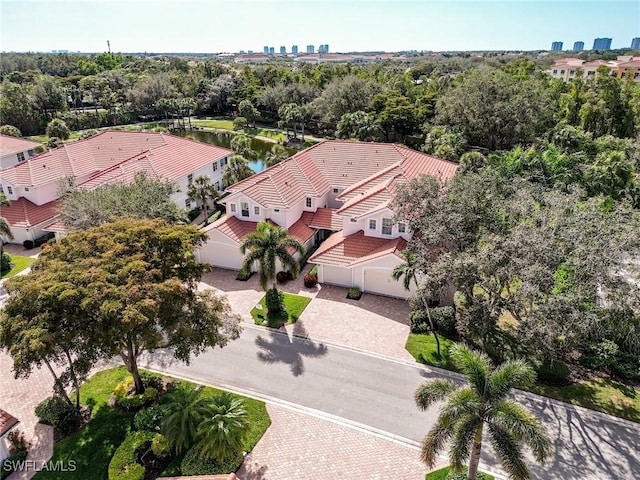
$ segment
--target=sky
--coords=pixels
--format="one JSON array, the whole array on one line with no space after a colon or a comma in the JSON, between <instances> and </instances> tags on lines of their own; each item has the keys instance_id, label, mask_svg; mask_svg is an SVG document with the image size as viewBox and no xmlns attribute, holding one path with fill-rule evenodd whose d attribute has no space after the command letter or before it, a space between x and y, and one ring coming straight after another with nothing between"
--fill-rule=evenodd
<instances>
[{"instance_id":1,"label":"sky","mask_svg":"<svg viewBox=\"0 0 640 480\"><path fill-rule=\"evenodd\" d=\"M595 37L613 37L612 48L629 48L632 37L640 37L640 0L615 1L543 0L531 1L509 0L434 1L428 0L300 0L286 1L262 0L0 0L0 51L42 51L63 50L89 52L106 51L108 39L114 52L233 52L253 50L260 53L264 45L273 46L277 53L282 44L289 50L295 43L303 52L308 44L329 44L330 52L364 51L443 50L526 50L549 49L552 41L564 41L564 49L571 49L574 41L581 40L589 50Z\"/></svg>"}]
</instances>

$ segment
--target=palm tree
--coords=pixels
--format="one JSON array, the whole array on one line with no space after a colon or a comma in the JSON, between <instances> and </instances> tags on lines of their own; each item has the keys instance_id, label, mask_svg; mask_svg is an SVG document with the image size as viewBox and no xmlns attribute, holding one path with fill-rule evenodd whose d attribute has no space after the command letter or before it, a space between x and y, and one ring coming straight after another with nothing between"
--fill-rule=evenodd
<instances>
[{"instance_id":1,"label":"palm tree","mask_svg":"<svg viewBox=\"0 0 640 480\"><path fill-rule=\"evenodd\" d=\"M208 223L208 209L207 205L209 201L214 201L219 197L219 193L216 187L211 182L209 177L205 175L200 175L194 179L193 183L189 185L187 193L188 198L195 201L199 201L202 205L205 219L205 223Z\"/></svg>"},{"instance_id":2,"label":"palm tree","mask_svg":"<svg viewBox=\"0 0 640 480\"><path fill-rule=\"evenodd\" d=\"M15 239L11 231L9 224L6 219L0 216L0 261L4 255L4 236L11 240ZM5 195L4 193L0 191L0 206L10 206L11 202ZM0 279L2 274L1 267L1 261L0 264Z\"/></svg>"},{"instance_id":3,"label":"palm tree","mask_svg":"<svg viewBox=\"0 0 640 480\"><path fill-rule=\"evenodd\" d=\"M436 402L443 400L436 423L423 439L421 457L430 467L434 466L439 452L449 444L449 458L454 471L461 471L464 463L469 459L467 479L476 480L481 451L484 427L487 426L488 436L501 463L513 480L530 479L529 471L522 457L522 444L528 445L538 463L544 463L551 453L551 443L541 422L525 408L506 396L514 388L529 385L535 380L535 373L527 363L519 360L507 362L494 370L489 358L462 345L451 347L451 357L454 363L466 377L469 385L461 387L449 380L434 380L419 387L415 394L415 401L420 409L425 410Z\"/></svg>"},{"instance_id":4,"label":"palm tree","mask_svg":"<svg viewBox=\"0 0 640 480\"><path fill-rule=\"evenodd\" d=\"M257 226L257 231L246 236L240 245L241 253L245 256L242 265L242 270L249 271L254 262L259 261L259 277L262 288L266 291L268 282L273 281L273 289L277 290L275 281L276 275L276 261L279 260L283 267L295 276L299 274L300 265L293 255L297 252L304 253L304 246L298 240L288 235L286 230L278 226L272 225L266 222L260 222Z\"/></svg>"},{"instance_id":5,"label":"palm tree","mask_svg":"<svg viewBox=\"0 0 640 480\"><path fill-rule=\"evenodd\" d=\"M441 358L440 345L439 338L437 334L435 326L431 316L431 312L427 300L420 294L418 281L417 277L418 271L415 254L409 251L405 251L403 254L406 262L395 266L392 272L392 278L397 281L403 278L403 285L406 290L409 291L412 280L418 289L417 294L422 301L426 312L430 328L435 340L437 349L437 354L438 358Z\"/></svg>"},{"instance_id":6,"label":"palm tree","mask_svg":"<svg viewBox=\"0 0 640 480\"><path fill-rule=\"evenodd\" d=\"M161 427L161 431L169 441L175 448L177 453L185 452L195 443L198 426L207 406L206 399L202 398L199 389L184 386L180 386L166 395L166 399L167 413L162 422Z\"/></svg>"},{"instance_id":7,"label":"palm tree","mask_svg":"<svg viewBox=\"0 0 640 480\"><path fill-rule=\"evenodd\" d=\"M235 399L229 392L225 392L212 399L205 409L196 434L197 442L195 447L199 452L201 457L207 459L213 458L220 463L242 451L245 438L249 428L247 413L241 400Z\"/></svg>"},{"instance_id":8,"label":"palm tree","mask_svg":"<svg viewBox=\"0 0 640 480\"><path fill-rule=\"evenodd\" d=\"M248 163L247 159L239 155L231 155L229 158L224 170L223 179L225 185L232 185L240 181L253 175L254 173Z\"/></svg>"},{"instance_id":9,"label":"palm tree","mask_svg":"<svg viewBox=\"0 0 640 480\"><path fill-rule=\"evenodd\" d=\"M285 147L279 144L274 144L268 153L267 152L264 160L266 165L270 167L276 164L289 157L289 153Z\"/></svg>"}]
</instances>

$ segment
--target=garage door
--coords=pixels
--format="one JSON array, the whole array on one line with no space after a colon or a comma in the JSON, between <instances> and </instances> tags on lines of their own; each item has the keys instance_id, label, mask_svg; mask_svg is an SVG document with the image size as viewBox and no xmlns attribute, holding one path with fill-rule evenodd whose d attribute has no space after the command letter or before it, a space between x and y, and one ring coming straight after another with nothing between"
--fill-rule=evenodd
<instances>
[{"instance_id":1,"label":"garage door","mask_svg":"<svg viewBox=\"0 0 640 480\"><path fill-rule=\"evenodd\" d=\"M391 277L392 269L364 269L364 291L377 294L402 298L407 298L411 294L404 289L402 281L396 281Z\"/></svg>"},{"instance_id":2,"label":"garage door","mask_svg":"<svg viewBox=\"0 0 640 480\"><path fill-rule=\"evenodd\" d=\"M208 263L216 267L238 270L240 269L242 262L242 256L237 247L218 243L208 242L200 249L200 261L204 263Z\"/></svg>"},{"instance_id":3,"label":"garage door","mask_svg":"<svg viewBox=\"0 0 640 480\"><path fill-rule=\"evenodd\" d=\"M352 286L351 277L351 270L343 267L334 266L326 265L322 265L322 283L351 287Z\"/></svg>"}]
</instances>

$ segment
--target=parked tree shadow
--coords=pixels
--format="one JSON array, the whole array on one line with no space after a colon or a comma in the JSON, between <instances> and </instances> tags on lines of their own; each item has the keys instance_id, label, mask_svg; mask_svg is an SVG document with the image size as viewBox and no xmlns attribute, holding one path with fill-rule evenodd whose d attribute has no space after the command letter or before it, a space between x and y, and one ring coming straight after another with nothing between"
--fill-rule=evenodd
<instances>
[{"instance_id":1,"label":"parked tree shadow","mask_svg":"<svg viewBox=\"0 0 640 480\"><path fill-rule=\"evenodd\" d=\"M245 459L245 461L238 471L237 476L243 480L263 480L268 469L267 465L259 465L256 463L249 463L248 459Z\"/></svg>"},{"instance_id":2,"label":"parked tree shadow","mask_svg":"<svg viewBox=\"0 0 640 480\"><path fill-rule=\"evenodd\" d=\"M304 373L304 357L309 357L311 358L325 356L328 350L324 344L301 338L308 335L301 324L297 331L294 327L294 333L298 336L290 338L286 333L282 333L274 330L269 330L269 335L270 339L266 339L261 335L256 338L255 343L262 350L257 353L258 359L265 363L271 364L276 363L283 363L289 365L291 372L294 376L298 376Z\"/></svg>"}]
</instances>

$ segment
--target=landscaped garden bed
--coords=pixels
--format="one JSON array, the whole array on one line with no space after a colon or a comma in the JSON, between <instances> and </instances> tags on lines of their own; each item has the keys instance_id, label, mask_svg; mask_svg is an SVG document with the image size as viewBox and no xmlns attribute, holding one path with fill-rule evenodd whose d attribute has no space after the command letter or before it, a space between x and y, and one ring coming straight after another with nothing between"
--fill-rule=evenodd
<instances>
[{"instance_id":1,"label":"landscaped garden bed","mask_svg":"<svg viewBox=\"0 0 640 480\"><path fill-rule=\"evenodd\" d=\"M459 480L466 479L467 476L466 473L455 473L451 471L451 467L445 467L426 474L425 480ZM477 479L480 480L494 480L495 477L488 474L482 472L478 472Z\"/></svg>"},{"instance_id":2,"label":"landscaped garden bed","mask_svg":"<svg viewBox=\"0 0 640 480\"><path fill-rule=\"evenodd\" d=\"M130 480L143 480L146 468L142 463L147 462L155 468L163 468L157 474L167 476L182 475L183 459L191 449L184 450L178 455L173 445L168 445L160 428L167 404L171 398L170 394L162 395L162 390L166 388L170 392L179 389L196 392L206 406L225 392L209 387L198 389L192 383L145 372L147 380L160 386L156 399L147 403L147 408L140 409L137 405L126 408L108 405L113 402L114 390L129 378L129 374L123 366L97 373L81 386L81 397L84 404L91 409L91 418L83 429L56 443L51 461L76 461L76 471L65 472L65 480L86 480L110 478L118 478ZM263 435L271 422L263 402L235 395L227 395L234 400L240 400L246 415L247 429L242 441L241 449L246 452L250 451ZM227 463L216 465L225 471L217 471L214 467L206 474L229 473L238 468L243 457L236 455ZM59 479L61 473L43 471L36 475L36 480Z\"/></svg>"},{"instance_id":3,"label":"landscaped garden bed","mask_svg":"<svg viewBox=\"0 0 640 480\"><path fill-rule=\"evenodd\" d=\"M250 311L256 325L267 326L273 328L280 328L282 325L295 323L311 300L310 297L303 296L282 292L284 300L283 302L284 308L279 312L274 312L268 313L266 302L266 295L262 297L259 303Z\"/></svg>"}]
</instances>

